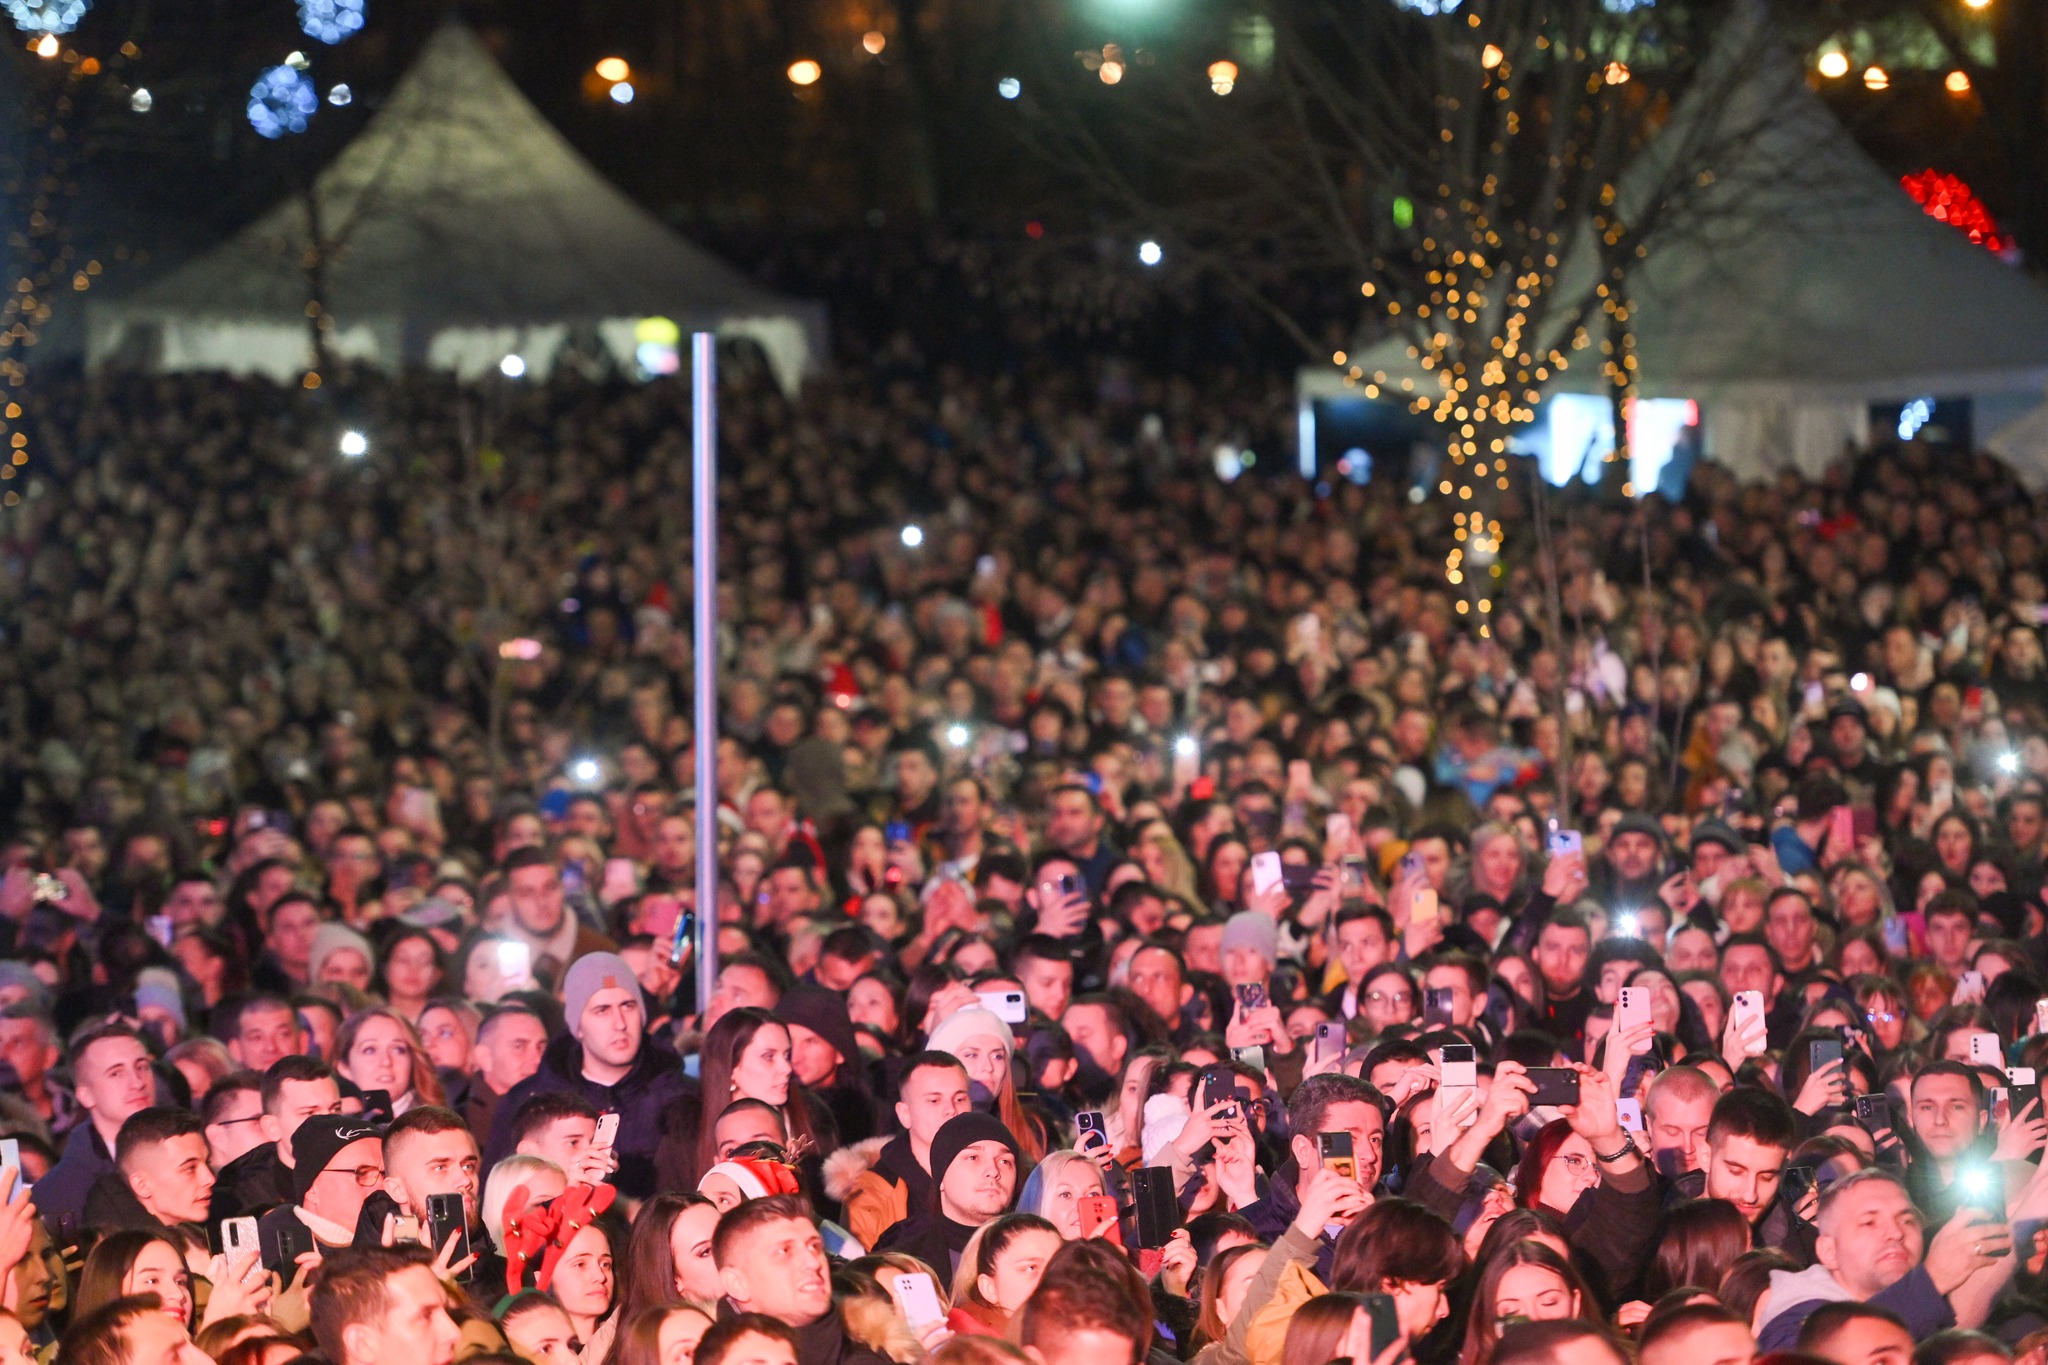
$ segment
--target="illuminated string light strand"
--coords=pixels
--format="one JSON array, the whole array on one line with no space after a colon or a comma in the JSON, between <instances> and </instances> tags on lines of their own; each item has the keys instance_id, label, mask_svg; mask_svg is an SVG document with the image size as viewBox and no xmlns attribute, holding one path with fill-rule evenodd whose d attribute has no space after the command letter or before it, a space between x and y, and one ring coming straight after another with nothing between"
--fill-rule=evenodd
<instances>
[{"instance_id":1,"label":"illuminated string light strand","mask_svg":"<svg viewBox=\"0 0 2048 1365\"><path fill-rule=\"evenodd\" d=\"M1648 254L1634 230L1617 212L1615 186L1593 179L1601 107L1627 97L1628 67L1580 48L1561 50L1539 31L1520 56L1511 56L1506 38L1489 42L1486 18L1470 11L1461 16L1472 33L1464 86L1439 98L1439 132L1429 157L1441 183L1412 186L1390 202L1395 230L1419 237L1404 259L1374 259L1359 292L1394 330L1413 337L1407 356L1425 373L1422 379L1367 372L1341 351L1331 357L1347 385L1374 399L1399 400L1444 431L1447 460L1435 491L1454 502L1454 541L1445 560L1446 583L1458 591L1456 609L1485 635L1502 570L1503 527L1487 509L1494 497L1509 490L1508 445L1511 431L1534 420L1545 388L1603 335L1603 372L1624 400L1632 393L1639 368L1623 267ZM1568 60L1584 74L1583 128L1550 154L1552 167L1584 175L1579 186L1560 185L1554 203L1518 202L1505 184L1511 148L1523 132L1517 65L1525 56L1535 65ZM1609 276L1591 300L1558 300L1565 230L1588 219ZM1568 197L1582 191L1599 204L1582 218ZM1455 13L1457 5L1407 6L1437 16ZM1651 7L1646 2L1605 4L1616 14Z\"/></svg>"}]
</instances>

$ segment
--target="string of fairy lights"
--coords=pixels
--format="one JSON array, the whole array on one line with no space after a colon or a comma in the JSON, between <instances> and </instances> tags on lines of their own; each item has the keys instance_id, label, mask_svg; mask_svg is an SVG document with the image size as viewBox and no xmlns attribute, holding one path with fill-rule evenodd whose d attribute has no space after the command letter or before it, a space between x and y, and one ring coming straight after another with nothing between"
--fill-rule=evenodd
<instances>
[{"instance_id":1,"label":"string of fairy lights","mask_svg":"<svg viewBox=\"0 0 2048 1365\"><path fill-rule=\"evenodd\" d=\"M87 16L92 0L0 0L0 6L26 37L29 52L63 68L52 100L31 110L30 122L42 164L23 164L4 186L10 200L22 204L26 214L7 236L11 282L0 305L0 386L7 390L0 411L0 484L18 481L30 461L33 425L27 356L53 315L53 299L65 288L82 295L103 280L105 268L98 259L80 261L61 224L60 201L76 192L74 174L85 143L79 123L89 107L86 83L102 77L116 85L133 115L149 114L156 101L146 86L120 79L141 54L136 42L126 40L105 63L64 40ZM282 64L263 71L252 88L248 112L252 128L270 139L303 130L319 102L304 74L310 62L296 51ZM299 28L319 43L337 45L363 28L366 0L297 0ZM328 92L327 102L340 107L352 101L348 85L338 84ZM22 492L11 486L0 492L0 507L19 507Z\"/></svg>"},{"instance_id":2,"label":"string of fairy lights","mask_svg":"<svg viewBox=\"0 0 2048 1365\"><path fill-rule=\"evenodd\" d=\"M1396 330L1429 323L1429 333L1406 348L1427 379L1366 372L1340 350L1331 359L1368 399L1400 397L1411 413L1425 416L1445 434L1448 462L1436 492L1458 501L1443 571L1460 617L1479 617L1479 635L1486 637L1504 572L1499 560L1504 529L1487 493L1510 489L1509 436L1516 428L1535 420L1543 388L1570 369L1574 353L1592 346L1592 334L1582 322L1549 344L1532 334L1532 316L1560 281L1559 233L1537 221L1499 222L1471 197L1460 198L1453 213L1451 185L1443 182L1421 216L1430 225L1411 255L1420 273L1407 301L1387 278L1363 281L1361 297L1375 301ZM1595 288L1609 337L1601 342L1603 374L1624 402L1632 393L1638 366L1622 267ZM1509 139L1521 132L1514 66L1502 48L1489 42L1478 49L1480 95L1501 109L1496 132ZM1592 226L1610 253L1646 254L1613 210L1615 189L1604 184ZM1612 60L1589 71L1588 94L1630 79L1626 65ZM1437 157L1449 156L1460 134L1447 118L1440 121ZM1396 201L1396 226L1417 217L1406 197ZM1479 183L1479 192L1492 199L1499 187L1492 173ZM1469 11L1465 25L1480 31L1486 20ZM1374 259L1374 272L1390 277L1383 259ZM1533 44L1541 52L1551 45L1540 32ZM1455 110L1458 101L1441 97L1438 104ZM1488 151L1498 157L1503 143L1495 140Z\"/></svg>"}]
</instances>

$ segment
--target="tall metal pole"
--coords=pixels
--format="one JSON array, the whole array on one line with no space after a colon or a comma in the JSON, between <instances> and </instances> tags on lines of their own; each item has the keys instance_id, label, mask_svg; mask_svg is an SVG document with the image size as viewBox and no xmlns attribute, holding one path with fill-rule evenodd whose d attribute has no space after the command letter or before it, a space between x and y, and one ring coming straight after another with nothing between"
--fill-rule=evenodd
<instances>
[{"instance_id":1,"label":"tall metal pole","mask_svg":"<svg viewBox=\"0 0 2048 1365\"><path fill-rule=\"evenodd\" d=\"M716 338L711 332L692 333L693 391L693 549L697 867L697 1008L701 1012L710 1001L718 971L717 754L718 744L716 594L717 449L716 430Z\"/></svg>"}]
</instances>

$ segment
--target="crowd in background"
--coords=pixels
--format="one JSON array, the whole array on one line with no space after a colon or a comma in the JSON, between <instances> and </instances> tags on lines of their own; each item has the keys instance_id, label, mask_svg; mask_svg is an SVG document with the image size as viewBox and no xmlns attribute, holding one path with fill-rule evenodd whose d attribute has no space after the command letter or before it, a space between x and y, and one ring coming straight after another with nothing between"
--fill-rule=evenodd
<instances>
[{"instance_id":1,"label":"crowd in background","mask_svg":"<svg viewBox=\"0 0 2048 1365\"><path fill-rule=\"evenodd\" d=\"M1194 1359L1213 1365L1579 1365L2046 1362L2048 963L2048 570L2037 502L1989 459L1913 443L1750 488L1701 463L1682 502L1552 495L1539 537L1523 470L1480 506L1380 481L1296 478L1287 380L1262 368L1009 354L880 329L794 397L734 350L723 389L717 736L693 731L687 385L580 372L516 383L352 375L319 394L215 377L50 378L31 393L39 434L0 558L0 1163L21 1178L0 1216L0 1358L119 1365L527 1361L535 1365ZM698 741L715 745L719 883L697 884ZM715 922L719 971L698 998L698 921Z\"/></svg>"}]
</instances>

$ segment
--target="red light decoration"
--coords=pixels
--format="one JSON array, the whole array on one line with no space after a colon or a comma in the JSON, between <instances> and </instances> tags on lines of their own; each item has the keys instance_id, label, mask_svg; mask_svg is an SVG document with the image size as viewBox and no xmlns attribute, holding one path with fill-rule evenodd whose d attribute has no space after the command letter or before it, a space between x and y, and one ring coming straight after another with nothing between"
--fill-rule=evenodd
<instances>
[{"instance_id":1,"label":"red light decoration","mask_svg":"<svg viewBox=\"0 0 2048 1365\"><path fill-rule=\"evenodd\" d=\"M1959 176L1930 169L1901 177L1902 188L1932 217L1966 234L1971 242L1994 252L2005 252L2013 246L2012 239L1998 230L1994 220L1974 191Z\"/></svg>"}]
</instances>

